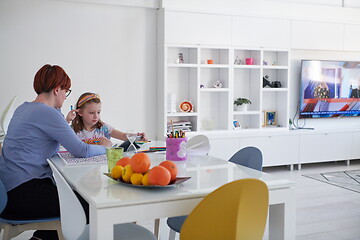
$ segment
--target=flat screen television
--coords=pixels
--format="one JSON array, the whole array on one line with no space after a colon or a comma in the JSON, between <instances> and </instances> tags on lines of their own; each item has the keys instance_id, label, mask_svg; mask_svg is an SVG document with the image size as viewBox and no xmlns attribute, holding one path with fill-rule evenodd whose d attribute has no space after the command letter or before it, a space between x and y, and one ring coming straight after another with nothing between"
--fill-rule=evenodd
<instances>
[{"instance_id":1,"label":"flat screen television","mask_svg":"<svg viewBox=\"0 0 360 240\"><path fill-rule=\"evenodd\" d=\"M300 114L299 118L318 118L341 117L345 117L360 116L360 62L350 61L306 60L302 60L301 69L300 106Z\"/></svg>"}]
</instances>

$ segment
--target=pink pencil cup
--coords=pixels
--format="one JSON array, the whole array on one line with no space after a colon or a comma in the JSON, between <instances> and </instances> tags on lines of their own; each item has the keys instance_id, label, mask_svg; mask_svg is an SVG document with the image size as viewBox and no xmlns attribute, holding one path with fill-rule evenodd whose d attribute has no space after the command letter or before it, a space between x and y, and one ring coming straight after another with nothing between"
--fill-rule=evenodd
<instances>
[{"instance_id":1,"label":"pink pencil cup","mask_svg":"<svg viewBox=\"0 0 360 240\"><path fill-rule=\"evenodd\" d=\"M246 58L246 65L253 65L254 61L254 59L252 58Z\"/></svg>"},{"instance_id":2,"label":"pink pencil cup","mask_svg":"<svg viewBox=\"0 0 360 240\"><path fill-rule=\"evenodd\" d=\"M166 141L166 158L167 160L178 161L182 161L187 159L186 150L186 148L187 138L167 138Z\"/></svg>"}]
</instances>

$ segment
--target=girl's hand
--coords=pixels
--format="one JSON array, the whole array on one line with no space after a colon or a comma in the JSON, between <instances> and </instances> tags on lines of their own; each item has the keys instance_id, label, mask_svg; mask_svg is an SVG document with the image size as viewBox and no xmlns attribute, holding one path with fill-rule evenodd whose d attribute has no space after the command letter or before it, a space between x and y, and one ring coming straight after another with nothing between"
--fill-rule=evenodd
<instances>
[{"instance_id":1,"label":"girl's hand","mask_svg":"<svg viewBox=\"0 0 360 240\"><path fill-rule=\"evenodd\" d=\"M147 141L147 139L145 135L145 133L141 132L143 133L137 133L137 135L143 137L139 140L142 141Z\"/></svg>"},{"instance_id":2,"label":"girl's hand","mask_svg":"<svg viewBox=\"0 0 360 240\"><path fill-rule=\"evenodd\" d=\"M73 110L69 111L69 112L66 117L66 120L69 125L70 123L76 116L76 114L78 110Z\"/></svg>"},{"instance_id":3,"label":"girl's hand","mask_svg":"<svg viewBox=\"0 0 360 240\"><path fill-rule=\"evenodd\" d=\"M105 147L112 147L112 143L109 139L102 137L99 139L99 141L98 145L101 145Z\"/></svg>"}]
</instances>

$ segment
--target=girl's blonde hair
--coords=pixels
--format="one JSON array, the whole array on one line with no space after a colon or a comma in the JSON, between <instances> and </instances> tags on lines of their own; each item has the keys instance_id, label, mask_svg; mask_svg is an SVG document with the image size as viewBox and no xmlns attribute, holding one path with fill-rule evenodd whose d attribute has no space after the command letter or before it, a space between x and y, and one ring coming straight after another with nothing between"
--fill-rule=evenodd
<instances>
[{"instance_id":1,"label":"girl's blonde hair","mask_svg":"<svg viewBox=\"0 0 360 240\"><path fill-rule=\"evenodd\" d=\"M81 95L77 101L75 109L83 109L87 103L101 103L100 97L97 94L89 92L86 92ZM76 112L76 116L72 122L72 124L71 124L73 129L76 133L81 131L84 129L84 125L82 117L77 113ZM94 125L96 125L95 127L99 129L103 126L103 122L100 120Z\"/></svg>"}]
</instances>

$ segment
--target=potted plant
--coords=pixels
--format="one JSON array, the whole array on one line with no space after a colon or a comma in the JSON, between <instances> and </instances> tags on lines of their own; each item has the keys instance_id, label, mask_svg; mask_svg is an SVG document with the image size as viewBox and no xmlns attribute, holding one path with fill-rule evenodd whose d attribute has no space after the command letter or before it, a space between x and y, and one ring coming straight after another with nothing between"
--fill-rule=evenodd
<instances>
[{"instance_id":1,"label":"potted plant","mask_svg":"<svg viewBox=\"0 0 360 240\"><path fill-rule=\"evenodd\" d=\"M252 103L251 102L249 99L245 98L238 98L234 101L235 111L247 111L248 105Z\"/></svg>"}]
</instances>

